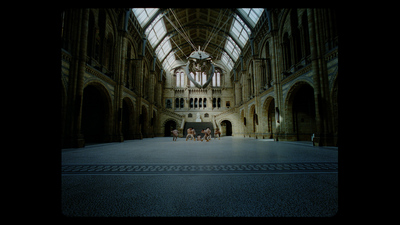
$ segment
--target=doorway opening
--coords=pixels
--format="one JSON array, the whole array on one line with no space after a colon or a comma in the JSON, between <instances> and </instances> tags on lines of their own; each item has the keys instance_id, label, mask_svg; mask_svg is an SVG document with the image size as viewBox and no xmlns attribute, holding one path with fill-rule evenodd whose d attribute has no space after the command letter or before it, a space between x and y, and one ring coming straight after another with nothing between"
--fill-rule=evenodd
<instances>
[{"instance_id":1,"label":"doorway opening","mask_svg":"<svg viewBox=\"0 0 400 225\"><path fill-rule=\"evenodd\" d=\"M227 120L223 120L220 125L221 125L221 136L232 136L232 124L231 122Z\"/></svg>"}]
</instances>

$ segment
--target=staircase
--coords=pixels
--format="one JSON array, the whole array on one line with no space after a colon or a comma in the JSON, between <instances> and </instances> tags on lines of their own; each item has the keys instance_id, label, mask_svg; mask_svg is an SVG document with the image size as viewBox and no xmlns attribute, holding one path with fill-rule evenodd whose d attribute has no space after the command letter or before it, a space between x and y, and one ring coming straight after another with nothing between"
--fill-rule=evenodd
<instances>
[{"instance_id":1,"label":"staircase","mask_svg":"<svg viewBox=\"0 0 400 225\"><path fill-rule=\"evenodd\" d=\"M210 122L186 122L185 125L183 132L183 138L186 138L187 134L187 129L190 127L194 128L196 132L196 136L199 135L201 135L202 139L204 136L205 135L201 133L201 130L206 128L209 127L211 131L211 135L213 138L214 134L214 128L212 123Z\"/></svg>"}]
</instances>

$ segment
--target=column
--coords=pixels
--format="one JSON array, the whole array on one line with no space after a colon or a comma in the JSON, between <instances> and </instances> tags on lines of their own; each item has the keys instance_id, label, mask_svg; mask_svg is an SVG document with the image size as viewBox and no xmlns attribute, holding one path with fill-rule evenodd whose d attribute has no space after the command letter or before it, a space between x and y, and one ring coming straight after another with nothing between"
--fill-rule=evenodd
<instances>
[{"instance_id":1,"label":"column","mask_svg":"<svg viewBox=\"0 0 400 225\"><path fill-rule=\"evenodd\" d=\"M114 87L114 112L112 134L108 134L112 137L108 138L113 141L121 142L124 140L122 132L122 116L123 108L122 110L123 105L122 92L124 84L125 76L128 76L124 73L126 72L125 67L127 47L127 39L126 37L127 33L122 30L118 30L118 37L116 41L117 46L115 50L116 63L114 67L114 71L116 84Z\"/></svg>"},{"instance_id":2,"label":"column","mask_svg":"<svg viewBox=\"0 0 400 225\"><path fill-rule=\"evenodd\" d=\"M154 99L155 93L154 94L155 75L155 71L150 71L149 77L148 81L149 79L149 84L148 99L151 105L152 104L154 103Z\"/></svg>"},{"instance_id":3,"label":"column","mask_svg":"<svg viewBox=\"0 0 400 225\"><path fill-rule=\"evenodd\" d=\"M69 85L72 88L69 88L71 94L72 91L71 99L72 103L71 112L71 117L67 117L72 123L70 129L66 130L70 132L69 139L67 145L74 147L84 147L85 143L83 134L81 132L82 107L83 97L83 79L85 71L86 57L87 48L88 26L89 9L82 9L80 17L81 23L78 22L79 26L76 30L77 30L75 38L76 41L80 41L79 45L75 45L74 51L75 55L74 60L75 65L73 67L71 64L71 71Z\"/></svg>"}]
</instances>

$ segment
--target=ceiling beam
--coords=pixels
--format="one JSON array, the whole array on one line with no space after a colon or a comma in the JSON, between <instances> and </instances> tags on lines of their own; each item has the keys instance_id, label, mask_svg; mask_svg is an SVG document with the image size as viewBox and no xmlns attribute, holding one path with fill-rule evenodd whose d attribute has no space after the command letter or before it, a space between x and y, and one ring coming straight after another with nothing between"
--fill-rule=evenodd
<instances>
[{"instance_id":1,"label":"ceiling beam","mask_svg":"<svg viewBox=\"0 0 400 225\"><path fill-rule=\"evenodd\" d=\"M221 53L222 51L227 53L227 54L235 64L236 61L233 59L232 55L223 48L213 43L209 43L209 45L216 47ZM165 57L160 60L161 64L171 52L176 50L177 48L176 46L172 48L165 56ZM179 46L182 50L183 51L182 47L183 48L185 48L187 46L192 47L188 45L190 44L186 42L186 43L183 44ZM189 54L191 53L187 54L187 55L191 55Z\"/></svg>"},{"instance_id":2,"label":"ceiling beam","mask_svg":"<svg viewBox=\"0 0 400 225\"><path fill-rule=\"evenodd\" d=\"M206 31L211 30L214 28L215 28L215 26L207 24L203 24L193 23L192 24L188 24L183 26L187 32L194 29L198 29L200 30L205 29ZM239 41L238 40L236 36L230 34L229 31L227 33L226 31L221 29L217 34L218 35L224 37L224 36L228 36L232 38L232 39L240 49L241 52L243 48L243 47ZM155 46L154 49L157 49L158 46L165 38L169 36L172 38L176 35L178 35L179 34L177 30L173 29L175 30L169 32L165 34ZM224 35L222 35L220 33L222 32ZM172 42L171 45L173 44Z\"/></svg>"}]
</instances>

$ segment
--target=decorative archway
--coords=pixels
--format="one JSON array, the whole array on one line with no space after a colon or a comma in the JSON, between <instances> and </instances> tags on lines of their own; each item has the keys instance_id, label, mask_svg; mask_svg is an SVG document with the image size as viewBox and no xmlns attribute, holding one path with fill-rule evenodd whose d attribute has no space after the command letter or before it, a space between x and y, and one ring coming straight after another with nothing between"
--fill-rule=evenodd
<instances>
[{"instance_id":1,"label":"decorative archway","mask_svg":"<svg viewBox=\"0 0 400 225\"><path fill-rule=\"evenodd\" d=\"M311 141L312 134L316 132L316 128L314 90L312 86L308 83L303 81L299 81L293 85L290 89L285 103L286 109L286 117L285 115L286 123L286 136L288 140L303 141Z\"/></svg>"},{"instance_id":2,"label":"decorative archway","mask_svg":"<svg viewBox=\"0 0 400 225\"><path fill-rule=\"evenodd\" d=\"M221 135L222 136L232 136L232 129L233 131L232 123L228 120L225 120L221 121L220 125L221 131L220 129Z\"/></svg>"},{"instance_id":3,"label":"decorative archway","mask_svg":"<svg viewBox=\"0 0 400 225\"><path fill-rule=\"evenodd\" d=\"M258 115L256 113L255 104L253 104L250 109L250 119L252 123L251 133L255 134L257 131L258 119ZM251 137L251 134L250 135Z\"/></svg>"},{"instance_id":4,"label":"decorative archway","mask_svg":"<svg viewBox=\"0 0 400 225\"><path fill-rule=\"evenodd\" d=\"M262 120L261 122L264 128L263 134L264 132L265 134L266 135L262 137L266 138L274 138L274 135L276 127L275 108L275 100L272 96L268 96L263 105L262 116Z\"/></svg>"},{"instance_id":5,"label":"decorative archway","mask_svg":"<svg viewBox=\"0 0 400 225\"><path fill-rule=\"evenodd\" d=\"M84 135L85 143L95 143L110 142L111 140L110 127L112 111L111 103L111 99L107 90L103 85L98 82L92 82L87 84L83 91L82 113L81 128L82 134Z\"/></svg>"},{"instance_id":6,"label":"decorative archway","mask_svg":"<svg viewBox=\"0 0 400 225\"><path fill-rule=\"evenodd\" d=\"M170 137L171 135L171 130L177 129L177 123L176 121L172 119L169 119L165 121L163 125L164 127L164 136L166 137Z\"/></svg>"}]
</instances>

